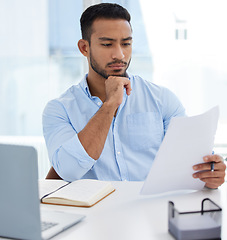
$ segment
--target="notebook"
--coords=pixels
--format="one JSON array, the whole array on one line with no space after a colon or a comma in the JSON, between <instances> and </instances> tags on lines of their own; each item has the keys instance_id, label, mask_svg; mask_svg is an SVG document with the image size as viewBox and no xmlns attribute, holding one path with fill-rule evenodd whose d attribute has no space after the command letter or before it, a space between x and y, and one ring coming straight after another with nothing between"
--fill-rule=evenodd
<instances>
[{"instance_id":1,"label":"notebook","mask_svg":"<svg viewBox=\"0 0 227 240\"><path fill-rule=\"evenodd\" d=\"M37 152L32 146L21 146L0 144L0 221L0 236L4 237L22 239L32 239L37 240L44 239L48 239L54 236L81 221L85 217L82 215L42 209L40 210L40 205L38 189L38 175ZM41 231L41 227L46 230Z\"/></svg>"}]
</instances>

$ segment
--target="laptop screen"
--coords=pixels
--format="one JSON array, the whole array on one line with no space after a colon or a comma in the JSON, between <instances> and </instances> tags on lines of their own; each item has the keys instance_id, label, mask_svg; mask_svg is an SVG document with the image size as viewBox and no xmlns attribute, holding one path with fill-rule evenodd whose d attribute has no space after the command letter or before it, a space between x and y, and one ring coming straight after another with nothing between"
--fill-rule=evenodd
<instances>
[{"instance_id":1,"label":"laptop screen","mask_svg":"<svg viewBox=\"0 0 227 240\"><path fill-rule=\"evenodd\" d=\"M37 184L38 177L37 154L36 150L32 147L28 146L20 146L0 144L0 191L1 195L0 202L0 236L25 239L41 239L40 215L38 189L38 182Z\"/></svg>"}]
</instances>

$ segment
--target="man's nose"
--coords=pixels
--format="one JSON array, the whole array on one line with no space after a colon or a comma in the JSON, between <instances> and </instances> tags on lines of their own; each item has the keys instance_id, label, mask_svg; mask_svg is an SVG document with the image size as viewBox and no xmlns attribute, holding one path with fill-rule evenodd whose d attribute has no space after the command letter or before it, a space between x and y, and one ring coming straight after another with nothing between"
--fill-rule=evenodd
<instances>
[{"instance_id":1,"label":"man's nose","mask_svg":"<svg viewBox=\"0 0 227 240\"><path fill-rule=\"evenodd\" d=\"M121 45L117 45L114 49L112 56L113 59L117 59L122 60L125 56Z\"/></svg>"}]
</instances>

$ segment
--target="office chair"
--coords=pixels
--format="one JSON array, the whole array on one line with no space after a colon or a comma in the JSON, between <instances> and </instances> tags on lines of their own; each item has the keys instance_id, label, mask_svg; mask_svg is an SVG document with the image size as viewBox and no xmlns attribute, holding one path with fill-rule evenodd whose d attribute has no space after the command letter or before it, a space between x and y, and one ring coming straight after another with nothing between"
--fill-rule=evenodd
<instances>
[{"instance_id":1,"label":"office chair","mask_svg":"<svg viewBox=\"0 0 227 240\"><path fill-rule=\"evenodd\" d=\"M53 167L51 167L46 177L46 179L57 179L62 180L62 179L56 172Z\"/></svg>"}]
</instances>

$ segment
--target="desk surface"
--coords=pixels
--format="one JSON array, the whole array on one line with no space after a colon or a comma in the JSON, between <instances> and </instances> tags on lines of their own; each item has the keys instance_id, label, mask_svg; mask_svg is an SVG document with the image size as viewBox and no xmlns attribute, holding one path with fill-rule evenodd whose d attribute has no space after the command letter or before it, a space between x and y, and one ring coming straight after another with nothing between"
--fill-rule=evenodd
<instances>
[{"instance_id":1,"label":"desk surface","mask_svg":"<svg viewBox=\"0 0 227 240\"><path fill-rule=\"evenodd\" d=\"M115 192L94 206L90 208L69 207L61 206L47 205L41 204L41 208L46 209L53 209L68 212L82 214L86 215L86 218L78 224L52 239L58 240L63 239L98 240L126 240L124 239L136 240L140 239L147 240L159 240L174 239L168 232L168 201L173 201L178 210L182 211L201 210L201 200L208 197L220 205L223 209L222 226L226 226L227 224L227 183L218 189L214 190L203 189L202 191L190 192L191 193L153 196L141 196L139 193L142 186L143 182L113 182L113 185L117 188ZM222 239L227 239L227 229L222 227Z\"/></svg>"}]
</instances>

